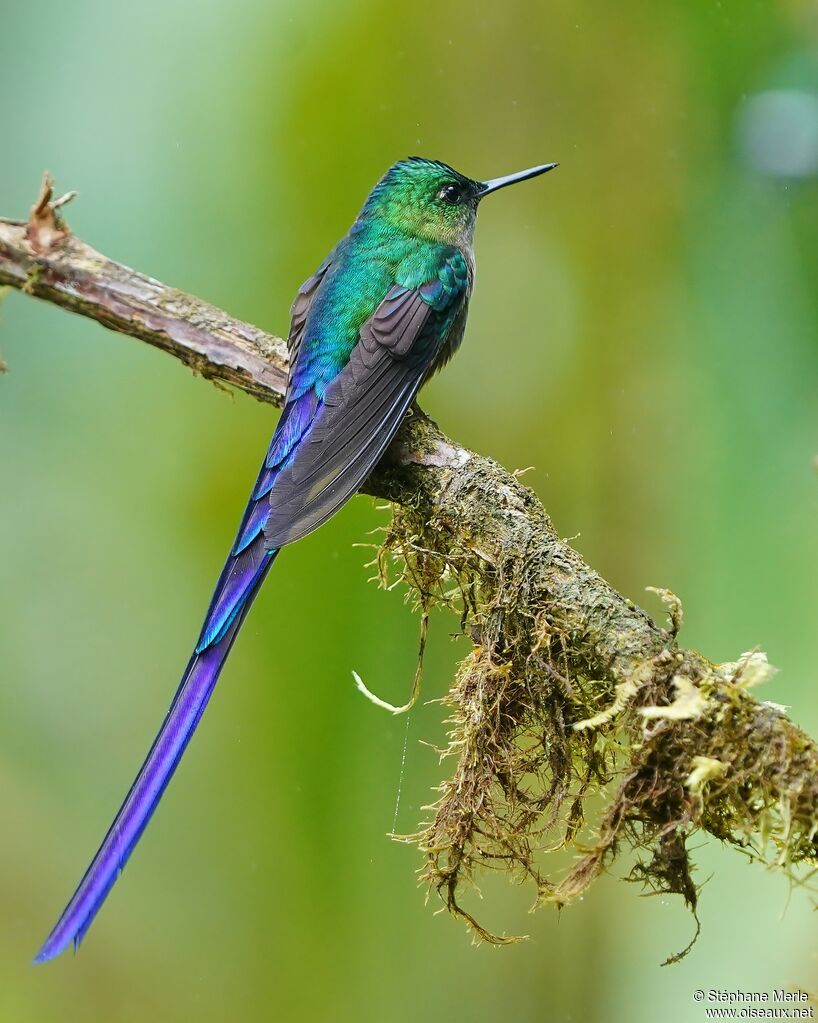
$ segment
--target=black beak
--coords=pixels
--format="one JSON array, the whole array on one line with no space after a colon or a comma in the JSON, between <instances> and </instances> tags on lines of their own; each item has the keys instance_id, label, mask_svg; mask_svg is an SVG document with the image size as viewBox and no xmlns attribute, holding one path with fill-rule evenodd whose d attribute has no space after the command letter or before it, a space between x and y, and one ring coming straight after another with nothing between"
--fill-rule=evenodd
<instances>
[{"instance_id":1,"label":"black beak","mask_svg":"<svg viewBox=\"0 0 818 1023\"><path fill-rule=\"evenodd\" d=\"M559 163L550 163L548 164L535 167L519 172L490 180L484 183L479 195L480 200L488 194L506 186L538 176L547 172L557 167Z\"/></svg>"}]
</instances>

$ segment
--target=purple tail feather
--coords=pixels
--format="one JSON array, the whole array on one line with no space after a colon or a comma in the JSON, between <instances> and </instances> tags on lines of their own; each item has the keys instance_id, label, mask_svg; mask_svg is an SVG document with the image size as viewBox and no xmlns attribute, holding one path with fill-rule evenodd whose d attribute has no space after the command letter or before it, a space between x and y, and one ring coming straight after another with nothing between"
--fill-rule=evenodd
<instances>
[{"instance_id":1,"label":"purple tail feather","mask_svg":"<svg viewBox=\"0 0 818 1023\"><path fill-rule=\"evenodd\" d=\"M42 963L56 956L72 943L76 949L125 865L158 804L182 756L208 702L243 620L277 553L266 549L262 530L264 517L259 506L266 503L264 497L256 498L255 491L240 528L239 536L218 582L198 642L159 732L131 788L98 851L57 923L35 958L35 963Z\"/></svg>"}]
</instances>

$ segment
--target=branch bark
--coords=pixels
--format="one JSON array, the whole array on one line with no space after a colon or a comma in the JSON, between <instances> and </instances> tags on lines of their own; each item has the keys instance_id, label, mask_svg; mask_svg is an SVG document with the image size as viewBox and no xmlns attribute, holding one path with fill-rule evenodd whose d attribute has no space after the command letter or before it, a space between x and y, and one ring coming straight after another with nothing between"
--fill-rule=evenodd
<instances>
[{"instance_id":1,"label":"branch bark","mask_svg":"<svg viewBox=\"0 0 818 1023\"><path fill-rule=\"evenodd\" d=\"M463 916L480 937L501 942L459 904L459 884L481 865L501 865L524 872L536 885L538 900L564 904L585 890L623 847L639 850L631 875L653 889L680 893L694 911L698 895L685 843L698 828L785 870L818 857L818 746L775 705L757 701L748 690L771 673L762 653L746 654L723 666L677 644L682 608L672 594L661 592L670 610L670 628L663 628L606 582L560 537L535 495L501 466L452 442L422 413L408 419L365 489L394 503L393 521L379 558L384 576L397 568L425 614L436 601L456 608L474 644L451 688L451 743L444 755L455 760L453 776L442 784L433 819L414 837L427 856L427 875L452 911ZM284 342L213 307L103 256L69 233L48 180L27 222L0 219L0 282L160 348L208 379L240 388L257 399L280 405L286 384L287 358ZM543 872L545 842L578 847L582 854L568 873L553 881ZM588 796L602 791L605 807L594 819L592 837L579 846Z\"/></svg>"}]
</instances>

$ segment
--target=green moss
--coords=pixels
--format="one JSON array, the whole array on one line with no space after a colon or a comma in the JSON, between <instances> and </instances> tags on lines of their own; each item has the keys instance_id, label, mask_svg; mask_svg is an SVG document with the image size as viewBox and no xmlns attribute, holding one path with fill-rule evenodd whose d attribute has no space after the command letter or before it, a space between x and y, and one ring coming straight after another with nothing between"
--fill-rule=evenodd
<instances>
[{"instance_id":1,"label":"green moss","mask_svg":"<svg viewBox=\"0 0 818 1023\"><path fill-rule=\"evenodd\" d=\"M23 292L30 295L36 294L36 288L42 277L44 272L44 268L40 263L32 262L26 275L26 278L20 289Z\"/></svg>"},{"instance_id":2,"label":"green moss","mask_svg":"<svg viewBox=\"0 0 818 1023\"><path fill-rule=\"evenodd\" d=\"M497 505L497 482L492 463L477 458L457 477L470 476L431 517L410 506L396 506L379 557L382 582L402 581L425 616L436 603L455 612L474 647L461 664L448 696L450 777L440 785L433 818L412 838L425 854L424 878L479 939L503 944L516 939L494 934L461 904L463 893L480 870L494 867L532 884L535 904L564 906L584 893L622 853L636 851L637 862L627 877L650 891L679 894L695 915L698 895L688 841L700 829L786 871L818 855L818 758L814 744L775 707L757 702L747 690L770 673L762 654L745 655L735 664L718 666L676 644L683 613L678 599L664 590L672 627L665 633L622 597L618 614L584 615L579 609L604 603L610 588L592 573L570 577L550 525L521 487L509 494L508 509L494 520L478 512ZM553 852L567 848L577 854L568 870L552 874ZM516 530L515 514L528 525Z\"/></svg>"}]
</instances>

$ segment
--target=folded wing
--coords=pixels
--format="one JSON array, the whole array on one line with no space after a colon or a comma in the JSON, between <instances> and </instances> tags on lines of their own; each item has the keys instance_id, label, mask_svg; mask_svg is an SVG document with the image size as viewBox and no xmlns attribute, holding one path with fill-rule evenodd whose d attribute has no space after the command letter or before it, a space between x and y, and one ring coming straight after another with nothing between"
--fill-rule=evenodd
<instances>
[{"instance_id":1,"label":"folded wing","mask_svg":"<svg viewBox=\"0 0 818 1023\"><path fill-rule=\"evenodd\" d=\"M436 280L413 290L396 284L361 329L358 342L346 366L330 384L304 438L290 462L280 470L269 492L270 510L264 529L268 548L278 548L302 537L326 521L357 491L394 436L408 408L435 363L458 316L465 311L466 286L443 290Z\"/></svg>"}]
</instances>

